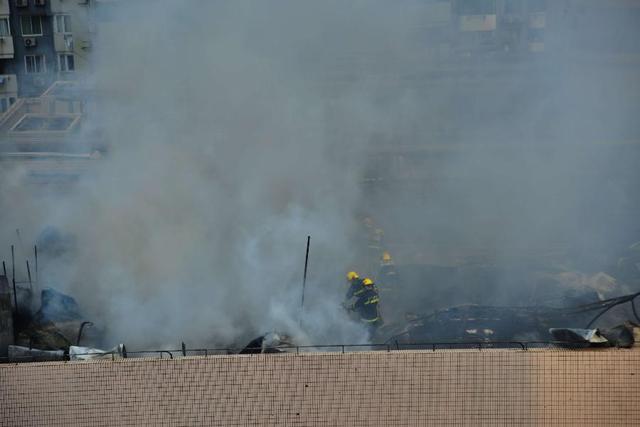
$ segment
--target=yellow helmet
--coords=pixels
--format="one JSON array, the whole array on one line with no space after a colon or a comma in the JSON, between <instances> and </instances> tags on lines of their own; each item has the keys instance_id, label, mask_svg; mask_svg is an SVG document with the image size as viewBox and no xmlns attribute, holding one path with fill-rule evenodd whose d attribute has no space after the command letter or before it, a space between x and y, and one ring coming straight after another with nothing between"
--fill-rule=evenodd
<instances>
[{"instance_id":1,"label":"yellow helmet","mask_svg":"<svg viewBox=\"0 0 640 427\"><path fill-rule=\"evenodd\" d=\"M365 278L363 281L363 285L367 286L371 286L373 285L373 281L369 278Z\"/></svg>"},{"instance_id":2,"label":"yellow helmet","mask_svg":"<svg viewBox=\"0 0 640 427\"><path fill-rule=\"evenodd\" d=\"M347 280L351 281L359 278L359 277L358 273L354 271L351 271L347 273Z\"/></svg>"}]
</instances>

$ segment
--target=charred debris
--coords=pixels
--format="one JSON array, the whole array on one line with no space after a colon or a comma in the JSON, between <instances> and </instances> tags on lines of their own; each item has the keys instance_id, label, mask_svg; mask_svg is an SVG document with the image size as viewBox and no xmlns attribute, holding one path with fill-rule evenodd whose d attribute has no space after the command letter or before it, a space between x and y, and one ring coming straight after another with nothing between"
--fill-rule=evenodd
<instances>
[{"instance_id":1,"label":"charred debris","mask_svg":"<svg viewBox=\"0 0 640 427\"><path fill-rule=\"evenodd\" d=\"M633 347L640 339L640 309L637 302L640 292L629 291L640 287L640 243L632 244L608 271L588 274L577 271L535 271L521 272L537 279L528 300L512 305L464 303L447 305L447 298L442 295L443 289L453 294L463 278L465 284L474 277L479 281L473 286L482 286L482 278L490 277L493 266L465 265L454 268L421 266L431 272L420 276L429 279L429 274L436 275L423 286L429 291L416 301L416 295L411 295L413 306L408 302L406 289L414 289L415 266L397 266L376 232L368 245L368 257L377 257L379 261L369 264L379 288L382 314L388 320L371 338L371 343L384 343L386 347L402 349L434 348L438 345L479 345L487 347L502 347L516 344L522 346L597 347ZM123 343L102 351L105 325L95 325L85 314L74 298L50 287L42 287L38 261L38 246L34 246L31 256L18 260L16 248L11 246L12 260L3 261L0 273L0 362L17 362L65 360L87 360L100 358L135 357L153 352L128 352ZM226 349L225 354L267 354L297 351L294 338L272 330L234 349ZM64 251L63 239L57 236L54 250ZM18 275L17 263L24 264L25 277ZM185 357L196 350L187 350L183 342L181 352ZM410 309L422 306L428 308L422 313ZM162 353L173 354L167 351L157 351L162 358ZM197 350L202 354L207 354L207 350Z\"/></svg>"}]
</instances>

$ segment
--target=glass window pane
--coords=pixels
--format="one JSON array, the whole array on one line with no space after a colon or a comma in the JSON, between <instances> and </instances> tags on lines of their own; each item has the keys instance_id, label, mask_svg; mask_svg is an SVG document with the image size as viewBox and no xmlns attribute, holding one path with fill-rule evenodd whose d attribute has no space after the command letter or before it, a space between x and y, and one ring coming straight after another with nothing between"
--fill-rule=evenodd
<instances>
[{"instance_id":1,"label":"glass window pane","mask_svg":"<svg viewBox=\"0 0 640 427\"><path fill-rule=\"evenodd\" d=\"M21 16L20 20L22 33L24 35L28 35L32 34L31 20L29 16Z\"/></svg>"},{"instance_id":2,"label":"glass window pane","mask_svg":"<svg viewBox=\"0 0 640 427\"><path fill-rule=\"evenodd\" d=\"M42 34L41 18L38 15L37 17L33 17L33 27L34 33L32 34Z\"/></svg>"},{"instance_id":3,"label":"glass window pane","mask_svg":"<svg viewBox=\"0 0 640 427\"><path fill-rule=\"evenodd\" d=\"M63 18L64 22L64 31L67 32L71 32L71 28L70 17L69 15L65 15Z\"/></svg>"},{"instance_id":4,"label":"glass window pane","mask_svg":"<svg viewBox=\"0 0 640 427\"><path fill-rule=\"evenodd\" d=\"M8 36L10 35L9 28L9 22L7 18L4 18L0 19L0 36Z\"/></svg>"},{"instance_id":5,"label":"glass window pane","mask_svg":"<svg viewBox=\"0 0 640 427\"><path fill-rule=\"evenodd\" d=\"M73 71L75 70L74 57L73 55L69 55L67 56L68 60L68 65L67 70L69 71Z\"/></svg>"}]
</instances>

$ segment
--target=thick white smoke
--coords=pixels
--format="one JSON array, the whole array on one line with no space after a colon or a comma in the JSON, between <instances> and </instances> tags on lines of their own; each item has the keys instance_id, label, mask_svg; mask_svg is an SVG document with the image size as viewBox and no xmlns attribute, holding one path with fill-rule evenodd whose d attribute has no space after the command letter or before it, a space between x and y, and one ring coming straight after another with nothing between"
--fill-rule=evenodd
<instances>
[{"instance_id":1,"label":"thick white smoke","mask_svg":"<svg viewBox=\"0 0 640 427\"><path fill-rule=\"evenodd\" d=\"M194 1L163 0L122 2L98 26L93 84L97 105L87 124L105 129L111 145L109 152L69 194L47 196L47 190L23 187L17 173L4 174L0 193L0 242L15 241L15 228L21 228L28 242L47 224L76 235L76 259L52 266L46 276L52 284L76 296L92 320L107 326L109 344L121 341L138 348L187 342L189 346L237 343L273 328L293 332L312 342L356 342L364 339L363 329L349 321L339 307L344 292L343 273L356 265L356 216L366 211L382 223L397 258L434 264L450 264L453 257L479 249L497 258L570 246L597 260L637 228L638 199L632 188L637 181L637 148L612 142L637 139L638 85L633 69L590 59L580 48L582 29L572 29L573 39L558 30L546 40L549 53L504 59L490 55L438 57L439 42L429 39L427 1ZM310 275L302 332L297 327L306 235L312 235ZM431 283L417 280L404 289L416 306L431 307ZM503 286L487 291L485 301L504 301L504 289L520 287L519 279L494 277ZM364 175L392 178L377 183L374 192L361 184ZM616 21L599 25L622 28L637 36L637 27ZM455 298L464 301L482 291L470 287ZM400 147L407 148L403 155L374 156Z\"/></svg>"},{"instance_id":2,"label":"thick white smoke","mask_svg":"<svg viewBox=\"0 0 640 427\"><path fill-rule=\"evenodd\" d=\"M374 129L381 127L358 86L362 70L340 64L366 48L374 58L392 53L388 31L402 32L402 27L357 2L345 8L339 4L301 5L290 1L267 3L144 1L115 8L97 36L94 83L99 116L89 118L105 130L111 145L110 152L72 193L47 202L40 200L38 218L20 223L35 230L49 223L76 236L77 253L71 262L51 267L43 279L77 297L86 312L107 328L108 339L140 347L185 342L201 345L227 344L274 328L294 333L313 342L358 342L365 338L362 328L349 321L339 306L345 290L342 276L352 261L351 231L360 200L361 152ZM302 331L297 330L306 235L312 235L310 274ZM351 27L356 13L363 13L362 27ZM334 72L342 87L334 88ZM336 125L335 114L344 115Z\"/></svg>"}]
</instances>

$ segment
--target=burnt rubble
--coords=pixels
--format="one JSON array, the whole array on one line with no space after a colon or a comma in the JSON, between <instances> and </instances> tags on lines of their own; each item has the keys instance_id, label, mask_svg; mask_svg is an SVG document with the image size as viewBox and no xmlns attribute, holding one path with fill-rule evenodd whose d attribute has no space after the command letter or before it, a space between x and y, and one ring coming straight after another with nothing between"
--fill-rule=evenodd
<instances>
[{"instance_id":1,"label":"burnt rubble","mask_svg":"<svg viewBox=\"0 0 640 427\"><path fill-rule=\"evenodd\" d=\"M422 288L424 293L407 295L405 291L418 289L413 281L418 276L405 266L396 265L388 253L384 252L378 275L383 316L391 320L376 331L370 342L418 348L429 343L480 343L496 347L503 343L543 343L552 345L576 347L634 347L640 338L640 318L636 303L640 292L627 292L640 282L640 272L632 269L640 246L636 246L607 272L584 273L580 271L526 268L512 268L507 271L504 266L471 264L454 267L423 266L428 283ZM36 292L39 286L38 280L16 281L14 270L10 281L5 267L0 276L0 360L14 362L29 361L82 360L128 357L124 345L102 347L102 329L88 320L78 302L71 296L49 286ZM292 351L296 348L289 336L274 331L258 336L239 349L228 349L227 354L274 354ZM510 296L511 301L520 300L518 305L492 304L491 295L499 295L492 283L495 277L519 278L524 284L516 290L519 294ZM424 311L407 312L408 308L425 307ZM462 298L481 303L456 302ZM171 352L159 349L158 353L166 353L173 357ZM55 253L67 250L55 246ZM183 344L182 355L186 356L188 351ZM149 352L129 352L129 354L144 354Z\"/></svg>"}]
</instances>

